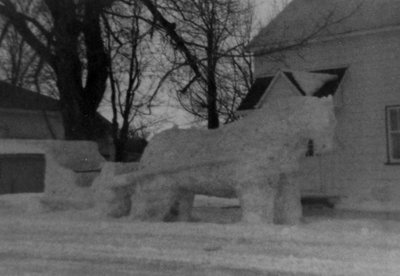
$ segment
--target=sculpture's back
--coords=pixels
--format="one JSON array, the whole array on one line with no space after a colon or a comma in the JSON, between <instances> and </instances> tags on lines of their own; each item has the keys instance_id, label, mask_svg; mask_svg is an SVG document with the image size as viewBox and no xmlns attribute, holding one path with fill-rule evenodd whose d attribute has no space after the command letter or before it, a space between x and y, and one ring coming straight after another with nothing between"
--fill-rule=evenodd
<instances>
[{"instance_id":1,"label":"sculpture's back","mask_svg":"<svg viewBox=\"0 0 400 276\"><path fill-rule=\"evenodd\" d=\"M279 155L285 154L282 150L288 143L290 149L298 143L300 139L309 138L316 139L316 146L329 149L332 145L333 133L335 125L332 100L301 96L276 100L260 109L255 110L246 117L215 130L195 129L182 129L174 128L163 132L157 135L151 140L142 157L140 167L162 171L180 167L186 167L221 161L239 162L246 160L246 164L251 159L257 159L258 165L271 166L272 160L279 161Z\"/></svg>"}]
</instances>

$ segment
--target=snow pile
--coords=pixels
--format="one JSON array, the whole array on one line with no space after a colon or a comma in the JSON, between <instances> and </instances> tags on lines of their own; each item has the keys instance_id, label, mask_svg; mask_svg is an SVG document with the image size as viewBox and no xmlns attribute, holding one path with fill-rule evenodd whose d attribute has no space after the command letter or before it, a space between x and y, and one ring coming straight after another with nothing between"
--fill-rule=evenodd
<instances>
[{"instance_id":1,"label":"snow pile","mask_svg":"<svg viewBox=\"0 0 400 276\"><path fill-rule=\"evenodd\" d=\"M91 191L88 188L100 170L103 162L105 161L98 151L98 147L96 143L87 141L71 141L49 140L31 140L9 139L2 139L0 146L0 154L14 154L21 153L28 154L32 153L45 155L45 194L43 201L54 206L58 205L61 208L66 208L70 205L75 208L88 208L93 204Z\"/></svg>"},{"instance_id":2,"label":"snow pile","mask_svg":"<svg viewBox=\"0 0 400 276\"><path fill-rule=\"evenodd\" d=\"M224 197L240 197L243 214L243 219L252 222L272 222L277 184L282 173L287 174L298 170L300 158L305 154L307 139L313 139L317 149L330 149L332 144L335 123L332 99L320 99L301 96L275 100L250 114L243 119L215 130L187 129L189 130L171 129L163 132L153 138L143 154L138 171L113 178L114 186L133 187L131 216L136 218L162 220L169 216L178 209L178 213L186 218L190 217L190 211L193 205L194 194L200 194ZM298 187L289 181L284 181L293 188L281 190L280 205L292 201L300 202ZM279 209L283 212L297 213L287 209L295 208L292 203Z\"/></svg>"}]
</instances>

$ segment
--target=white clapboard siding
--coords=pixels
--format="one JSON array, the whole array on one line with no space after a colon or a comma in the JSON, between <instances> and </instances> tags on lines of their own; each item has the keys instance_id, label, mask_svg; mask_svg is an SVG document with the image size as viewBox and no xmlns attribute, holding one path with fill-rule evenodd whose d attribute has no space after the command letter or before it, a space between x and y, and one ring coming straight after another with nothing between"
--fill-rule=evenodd
<instances>
[{"instance_id":1,"label":"white clapboard siding","mask_svg":"<svg viewBox=\"0 0 400 276\"><path fill-rule=\"evenodd\" d=\"M255 57L255 72L257 77L272 75L278 70L293 70L308 71L347 67L346 74L341 85L341 104L336 110L338 122L337 131L338 148L335 152L326 156L316 157L321 159L323 165L318 168L321 176L315 177L322 181L321 193L330 194L337 194L355 203L366 201L380 202L384 205L397 202L400 211L400 166L387 164L387 149L385 111L386 106L400 104L400 31L393 30L343 38L310 44L302 50L286 51L284 62L270 61L275 59L259 56Z\"/></svg>"}]
</instances>

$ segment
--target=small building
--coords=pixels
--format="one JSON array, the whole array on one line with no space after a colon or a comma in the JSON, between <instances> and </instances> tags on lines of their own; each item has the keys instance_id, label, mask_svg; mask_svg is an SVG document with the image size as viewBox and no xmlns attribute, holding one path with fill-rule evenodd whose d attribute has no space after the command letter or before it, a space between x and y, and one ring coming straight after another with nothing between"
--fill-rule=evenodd
<instances>
[{"instance_id":1,"label":"small building","mask_svg":"<svg viewBox=\"0 0 400 276\"><path fill-rule=\"evenodd\" d=\"M31 139L64 139L64 130L58 100L18 87L12 85L0 80L0 138Z\"/></svg>"},{"instance_id":2,"label":"small building","mask_svg":"<svg viewBox=\"0 0 400 276\"><path fill-rule=\"evenodd\" d=\"M325 96L332 95L335 103L335 111L338 122L336 133L336 150L329 154L318 156L312 151L312 140L308 145L309 149L299 174L303 195L323 196L327 197L336 196L341 197L337 208L376 211L400 211L400 38L400 0L294 0L255 37L247 48L254 54L256 80L251 90L239 107L239 112L245 113L259 107L273 97L283 97L291 95Z\"/></svg>"},{"instance_id":3,"label":"small building","mask_svg":"<svg viewBox=\"0 0 400 276\"><path fill-rule=\"evenodd\" d=\"M60 110L59 103L56 99L46 96L0 81L0 143L10 143L9 140L28 141L61 140L65 139L62 117ZM0 152L0 194L8 193L31 192L39 192L43 191L44 187L45 168L46 164L45 156L40 151L36 152L26 152L14 150L10 152L6 151ZM99 138L97 142L100 152L104 157L109 158L112 154L112 150L111 137L109 131L111 125L106 119L99 115L98 123L101 128L99 131Z\"/></svg>"}]
</instances>

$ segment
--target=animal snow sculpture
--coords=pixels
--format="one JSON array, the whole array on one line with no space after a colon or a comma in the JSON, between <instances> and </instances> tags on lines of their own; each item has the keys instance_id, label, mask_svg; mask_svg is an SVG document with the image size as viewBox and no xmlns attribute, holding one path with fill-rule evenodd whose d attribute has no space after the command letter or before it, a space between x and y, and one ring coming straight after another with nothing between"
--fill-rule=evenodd
<instances>
[{"instance_id":1,"label":"animal snow sculpture","mask_svg":"<svg viewBox=\"0 0 400 276\"><path fill-rule=\"evenodd\" d=\"M333 102L331 97L321 99L301 96L280 99L269 103L262 108L254 111L242 119L215 130L205 130L195 129L181 130L176 128L162 132L151 140L142 157L138 171L124 176L117 181L123 185L136 185L131 198L132 204L130 215L136 219L149 220L169 220L174 212L177 208L180 221L189 219L195 193L199 194L223 197L238 197L242 210L242 221L250 223L272 223L274 219L275 196L278 190L278 181L282 176L298 170L299 159L305 155L307 140L313 139L316 153L332 149L335 122ZM296 200L300 201L300 195Z\"/></svg>"}]
</instances>

